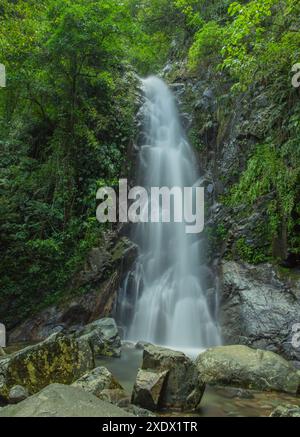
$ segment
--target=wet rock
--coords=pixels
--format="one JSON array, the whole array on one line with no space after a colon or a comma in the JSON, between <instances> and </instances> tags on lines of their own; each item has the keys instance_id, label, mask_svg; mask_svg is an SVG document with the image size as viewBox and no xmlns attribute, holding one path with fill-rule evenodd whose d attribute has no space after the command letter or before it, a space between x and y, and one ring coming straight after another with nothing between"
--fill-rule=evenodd
<instances>
[{"instance_id":1,"label":"wet rock","mask_svg":"<svg viewBox=\"0 0 300 437\"><path fill-rule=\"evenodd\" d=\"M289 404L285 405L279 406L270 414L270 417L300 417L300 406L298 405L294 405Z\"/></svg>"},{"instance_id":2,"label":"wet rock","mask_svg":"<svg viewBox=\"0 0 300 437\"><path fill-rule=\"evenodd\" d=\"M159 402L161 408L178 408L184 410L191 410L197 408L200 402L205 389L205 383L198 378L198 373L196 367L192 361L181 352L171 350L153 345L148 345L144 347L142 369L157 372L168 371L168 377L163 387Z\"/></svg>"},{"instance_id":3,"label":"wet rock","mask_svg":"<svg viewBox=\"0 0 300 437\"><path fill-rule=\"evenodd\" d=\"M0 417L132 417L133 415L118 407L102 400L80 388L59 384L51 384L38 393L21 402L16 405L11 405L0 409Z\"/></svg>"},{"instance_id":4,"label":"wet rock","mask_svg":"<svg viewBox=\"0 0 300 437\"><path fill-rule=\"evenodd\" d=\"M145 346L150 345L152 344L148 342L139 341L139 343L138 341L135 345L135 348L139 350L144 350Z\"/></svg>"},{"instance_id":5,"label":"wet rock","mask_svg":"<svg viewBox=\"0 0 300 437\"><path fill-rule=\"evenodd\" d=\"M220 346L209 349L197 357L196 364L200 377L205 383L213 385L222 385L253 389L264 391L280 391L294 394L298 392L300 382L300 378L292 365L280 356L272 352L254 349L241 345L232 345L230 346Z\"/></svg>"},{"instance_id":6,"label":"wet rock","mask_svg":"<svg viewBox=\"0 0 300 437\"><path fill-rule=\"evenodd\" d=\"M139 369L135 383L132 395L132 403L152 411L158 409L160 400L162 394L162 390L168 374L168 371L159 372L155 372Z\"/></svg>"},{"instance_id":7,"label":"wet rock","mask_svg":"<svg viewBox=\"0 0 300 437\"><path fill-rule=\"evenodd\" d=\"M90 250L87 257L84 268L80 273L79 278L80 282L83 284L101 279L104 271L109 266L111 261L110 257L110 253L103 248L95 247Z\"/></svg>"},{"instance_id":8,"label":"wet rock","mask_svg":"<svg viewBox=\"0 0 300 437\"><path fill-rule=\"evenodd\" d=\"M8 402L11 404L15 404L20 402L24 400L29 397L29 394L27 389L20 385L15 385L10 389L8 397Z\"/></svg>"},{"instance_id":9,"label":"wet rock","mask_svg":"<svg viewBox=\"0 0 300 437\"><path fill-rule=\"evenodd\" d=\"M138 246L126 237L122 237L117 243L112 251L111 259L114 264L121 264L123 271L128 271L131 266L136 259L138 255Z\"/></svg>"},{"instance_id":10,"label":"wet rock","mask_svg":"<svg viewBox=\"0 0 300 437\"><path fill-rule=\"evenodd\" d=\"M293 326L300 321L300 293L299 284L290 284L279 278L270 263L256 266L247 264L243 265L232 261L225 261L222 266L223 272L223 281L221 299L221 309L220 320L224 340L228 344L245 344L257 348L269 350L280 354L289 360L300 361L300 350L293 347L292 339L294 335Z\"/></svg>"},{"instance_id":11,"label":"wet rock","mask_svg":"<svg viewBox=\"0 0 300 437\"><path fill-rule=\"evenodd\" d=\"M67 384L71 383L83 374L94 367L94 360L91 348L88 343L83 340L78 341L77 339L58 333L51 336L46 340L33 346L28 347L8 356L0 361L0 396L8 400L10 389L16 385L20 385L27 389L30 394L35 393L51 383L56 382Z\"/></svg>"},{"instance_id":12,"label":"wet rock","mask_svg":"<svg viewBox=\"0 0 300 437\"><path fill-rule=\"evenodd\" d=\"M102 318L104 319L97 320L85 326L78 334L81 338L86 340L90 345L95 355L101 355L115 357L120 357L121 353L121 341L116 323L114 319L110 318Z\"/></svg>"},{"instance_id":13,"label":"wet rock","mask_svg":"<svg viewBox=\"0 0 300 437\"><path fill-rule=\"evenodd\" d=\"M123 390L122 386L119 383L109 371L104 367L98 367L88 372L75 381L71 386L79 387L92 394L102 399L103 399L102 394L103 390L107 389L114 390L116 389Z\"/></svg>"}]
</instances>

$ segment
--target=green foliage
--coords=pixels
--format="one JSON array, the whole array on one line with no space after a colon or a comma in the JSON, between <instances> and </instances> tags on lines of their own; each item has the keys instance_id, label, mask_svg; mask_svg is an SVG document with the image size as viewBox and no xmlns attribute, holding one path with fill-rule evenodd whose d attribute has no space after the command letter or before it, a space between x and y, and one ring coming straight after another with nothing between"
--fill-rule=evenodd
<instances>
[{"instance_id":1,"label":"green foliage","mask_svg":"<svg viewBox=\"0 0 300 437\"><path fill-rule=\"evenodd\" d=\"M300 178L299 155L297 160L287 163L285 149L287 148L283 147L277 149L273 143L268 143L257 147L252 157L248 160L248 164L246 169L242 175L238 184L234 186L230 194L229 201L232 205L244 204L249 211L256 205L264 195L268 197L265 201L267 206L268 230L271 238L277 238L280 234L282 224L286 225L289 232L293 233L295 222L293 213L298 207L297 201L299 193L299 182Z\"/></svg>"},{"instance_id":2,"label":"green foliage","mask_svg":"<svg viewBox=\"0 0 300 437\"><path fill-rule=\"evenodd\" d=\"M197 74L207 68L215 71L215 78L221 78L215 87L223 88L229 83L231 87L231 94L236 99L249 99L252 92L258 89L264 93L268 107L269 119L265 121L265 129L263 143L255 148L250 157L237 185L233 187L227 199L228 203L235 206L243 205L250 215L259 202L265 202L268 232L267 239L271 244L277 239L286 240L289 251L300 253L299 222L299 176L300 163L299 144L300 132L299 127L300 109L299 96L296 89L291 86L291 67L300 60L300 36L299 27L300 3L295 0L249 0L251 1L227 2L228 12L218 15L208 6L202 11L199 1L198 12L205 21L194 34L192 43L189 50L188 66L190 71ZM220 11L226 2L212 2L220 5ZM193 2L184 2L189 5L190 14ZM219 128L219 141L221 128Z\"/></svg>"},{"instance_id":3,"label":"green foliage","mask_svg":"<svg viewBox=\"0 0 300 437\"><path fill-rule=\"evenodd\" d=\"M224 241L226 238L228 234L228 231L224 225L225 224L220 224L217 226L216 233L217 237L222 241Z\"/></svg>"},{"instance_id":4,"label":"green foliage","mask_svg":"<svg viewBox=\"0 0 300 437\"><path fill-rule=\"evenodd\" d=\"M229 8L229 15L234 19L226 28L225 42L222 52L224 58L223 67L228 69L237 82L235 86L244 91L253 81L253 77L257 80L275 80L280 81L282 85L286 85L289 80L289 73L292 65L299 60L300 52L300 36L297 25L300 8L299 2L292 0L252 0L245 5L234 1Z\"/></svg>"},{"instance_id":5,"label":"green foliage","mask_svg":"<svg viewBox=\"0 0 300 437\"><path fill-rule=\"evenodd\" d=\"M71 279L80 267L89 249L101 240L101 227L95 220L97 180L107 181L127 173L126 148L132 136L135 78L132 68L128 64L126 49L137 31L124 2L83 0L38 2L21 0L15 3L6 0L1 4L0 23L0 58L7 68L7 88L0 91L0 130L1 140L0 161L1 169L0 192L1 271L0 318L11 326L30 313L68 293Z\"/></svg>"},{"instance_id":6,"label":"green foliage","mask_svg":"<svg viewBox=\"0 0 300 437\"><path fill-rule=\"evenodd\" d=\"M299 171L300 167L300 103L297 91L291 87L291 65L300 61L299 0L255 0L236 2L223 0L0 0L0 61L7 67L7 88L0 90L0 226L1 242L0 265L0 318L11 326L46 304L53 303L72 291L71 280L80 268L89 249L95 244L101 245L103 228L95 220L95 193L99 186L115 184L119 177L127 175L131 163L127 162L126 152L132 138L135 107L136 72L142 75L158 71L169 60L183 60L188 56L188 69L198 74L202 70L218 71L217 78L224 77L241 97L251 89L263 89L270 102L271 118L260 146L255 148L237 185L232 188L227 200L232 206L246 204L249 212L268 194L266 216L269 242L286 228L289 250L300 253ZM216 121L201 115L198 130L190 133L192 141L199 150L204 148L199 129L213 128ZM241 240L237 245L240 256L250 262L259 262L263 257ZM221 225L210 232L217 245L226 239L227 230Z\"/></svg>"},{"instance_id":7,"label":"green foliage","mask_svg":"<svg viewBox=\"0 0 300 437\"><path fill-rule=\"evenodd\" d=\"M264 253L253 247L246 242L245 238L241 238L236 241L236 251L239 258L249 263L254 264L258 264L262 262L264 262L268 260Z\"/></svg>"},{"instance_id":8,"label":"green foliage","mask_svg":"<svg viewBox=\"0 0 300 437\"><path fill-rule=\"evenodd\" d=\"M196 70L199 65L200 61L209 60L209 62L215 61L215 58L218 57L223 43L224 33L224 29L215 22L213 21L207 23L197 32L195 36L194 41L189 51L188 61L188 65L191 71Z\"/></svg>"}]
</instances>

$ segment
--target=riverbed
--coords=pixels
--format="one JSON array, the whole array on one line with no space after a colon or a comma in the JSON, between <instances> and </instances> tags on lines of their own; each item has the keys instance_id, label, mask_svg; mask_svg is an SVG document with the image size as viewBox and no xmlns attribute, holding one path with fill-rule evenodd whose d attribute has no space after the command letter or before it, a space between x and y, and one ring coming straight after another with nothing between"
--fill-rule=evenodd
<instances>
[{"instance_id":1,"label":"riverbed","mask_svg":"<svg viewBox=\"0 0 300 437\"><path fill-rule=\"evenodd\" d=\"M291 404L300 405L300 397L282 393L272 392L261 392L246 390L241 390L224 387L213 387L207 386L201 402L201 409L197 412L184 413L184 416L211 417L260 417L269 416L272 411L278 406L284 404ZM141 365L143 351L135 348L134 344L124 343L122 349L122 353L121 358L114 358L104 357L97 360L97 366L106 366L121 384L129 395L131 394L138 369ZM169 411L165 411L159 415L183 416L183 412Z\"/></svg>"}]
</instances>

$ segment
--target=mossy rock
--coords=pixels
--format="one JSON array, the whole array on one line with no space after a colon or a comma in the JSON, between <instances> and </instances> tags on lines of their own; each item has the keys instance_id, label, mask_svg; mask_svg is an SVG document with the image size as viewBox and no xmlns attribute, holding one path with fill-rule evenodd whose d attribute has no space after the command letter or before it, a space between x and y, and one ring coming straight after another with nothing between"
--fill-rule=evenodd
<instances>
[{"instance_id":1,"label":"mossy rock","mask_svg":"<svg viewBox=\"0 0 300 437\"><path fill-rule=\"evenodd\" d=\"M26 388L30 394L36 393L49 384L56 383L69 384L94 367L94 360L92 351L88 343L81 339L79 340L59 333L54 334L44 341L33 346L30 346L7 357L0 362L0 397L7 399L11 388L16 385L20 385Z\"/></svg>"},{"instance_id":2,"label":"mossy rock","mask_svg":"<svg viewBox=\"0 0 300 437\"><path fill-rule=\"evenodd\" d=\"M79 387L92 394L102 399L102 394L104 390L117 390L122 391L124 397L126 396L123 388L120 384L110 372L107 368L103 367L97 367L91 371L87 372L71 385L75 387Z\"/></svg>"}]
</instances>

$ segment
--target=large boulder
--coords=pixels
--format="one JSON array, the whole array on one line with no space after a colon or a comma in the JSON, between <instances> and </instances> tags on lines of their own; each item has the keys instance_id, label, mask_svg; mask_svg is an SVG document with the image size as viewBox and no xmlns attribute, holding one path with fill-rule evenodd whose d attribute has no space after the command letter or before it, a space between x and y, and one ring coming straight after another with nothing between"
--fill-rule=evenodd
<instances>
[{"instance_id":1,"label":"large boulder","mask_svg":"<svg viewBox=\"0 0 300 437\"><path fill-rule=\"evenodd\" d=\"M71 385L75 387L79 387L92 394L100 398L101 398L101 393L106 389L115 390L117 389L122 391L122 387L119 383L109 371L106 367L98 367L88 372L82 376Z\"/></svg>"},{"instance_id":2,"label":"large boulder","mask_svg":"<svg viewBox=\"0 0 300 437\"><path fill-rule=\"evenodd\" d=\"M253 349L243 345L232 345L230 346L220 346L209 349L199 355L196 361L196 365L199 372L200 377L205 383L215 385L225 385L267 391L279 391L291 393L297 393L299 387L300 379L299 375L293 366L282 357L272 352Z\"/></svg>"},{"instance_id":3,"label":"large boulder","mask_svg":"<svg viewBox=\"0 0 300 437\"><path fill-rule=\"evenodd\" d=\"M152 345L146 345L144 348L142 370L149 370L156 373L167 372L166 380L162 386L161 392L158 403L161 408L176 408L184 410L191 410L197 408L201 400L206 385L198 377L198 373L195 365L184 353Z\"/></svg>"},{"instance_id":4,"label":"large boulder","mask_svg":"<svg viewBox=\"0 0 300 437\"><path fill-rule=\"evenodd\" d=\"M293 347L294 325L300 322L300 281L289 277L281 278L270 264L252 265L244 265L231 261L226 261L222 263L223 281L221 299L221 309L220 320L224 342L228 344L244 344L256 348L269 350L277 353L292 361L300 361L300 349Z\"/></svg>"},{"instance_id":5,"label":"large boulder","mask_svg":"<svg viewBox=\"0 0 300 437\"><path fill-rule=\"evenodd\" d=\"M159 407L159 403L162 392L163 386L167 378L168 370L160 372L156 372L140 369L139 369L135 383L132 395L132 403L152 411L157 409Z\"/></svg>"},{"instance_id":6,"label":"large boulder","mask_svg":"<svg viewBox=\"0 0 300 437\"><path fill-rule=\"evenodd\" d=\"M129 417L133 415L116 406L101 400L95 396L78 387L74 387L60 384L51 384L38 393L21 402L16 405L7 406L0 409L0 417Z\"/></svg>"},{"instance_id":7,"label":"large boulder","mask_svg":"<svg viewBox=\"0 0 300 437\"><path fill-rule=\"evenodd\" d=\"M295 405L287 404L286 405L282 405L277 407L270 415L270 417L300 417L300 407L299 405Z\"/></svg>"},{"instance_id":8,"label":"large boulder","mask_svg":"<svg viewBox=\"0 0 300 437\"><path fill-rule=\"evenodd\" d=\"M90 345L95 355L101 355L115 357L120 357L121 353L121 341L116 323L114 319L110 318L104 318L95 321L87 325L79 332L80 338L86 340Z\"/></svg>"},{"instance_id":9,"label":"large boulder","mask_svg":"<svg viewBox=\"0 0 300 437\"><path fill-rule=\"evenodd\" d=\"M31 394L35 393L51 383L56 382L67 384L71 383L83 374L94 367L94 360L93 355L88 343L82 339L78 340L72 337L68 337L59 333L51 336L46 340L33 346L28 347L13 354L8 356L0 361L0 397L8 400L10 389L16 385L21 385Z\"/></svg>"}]
</instances>

